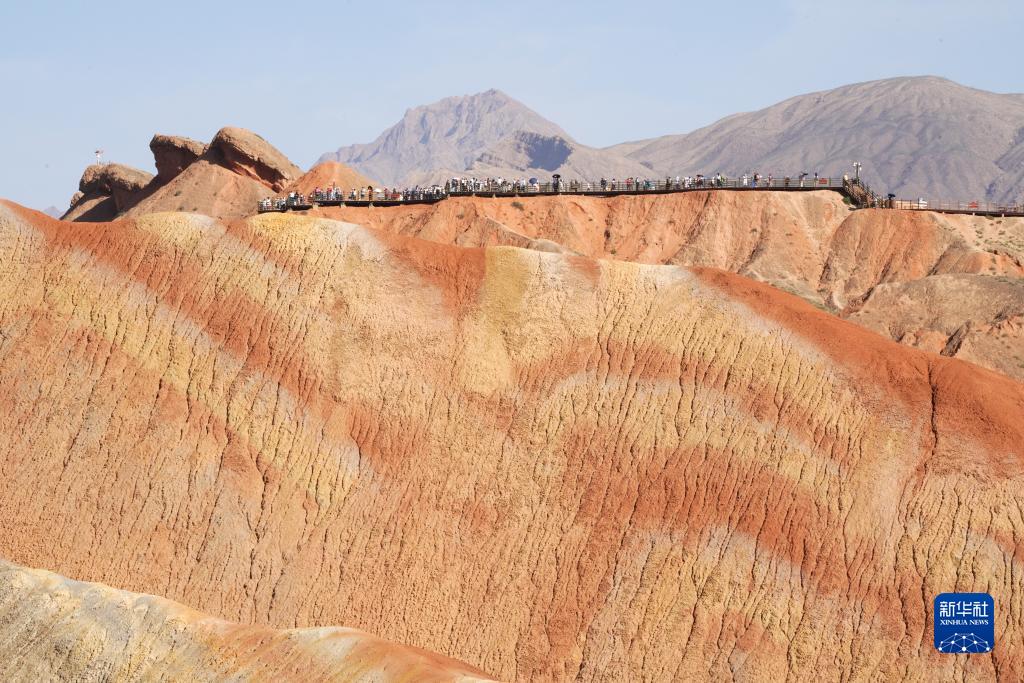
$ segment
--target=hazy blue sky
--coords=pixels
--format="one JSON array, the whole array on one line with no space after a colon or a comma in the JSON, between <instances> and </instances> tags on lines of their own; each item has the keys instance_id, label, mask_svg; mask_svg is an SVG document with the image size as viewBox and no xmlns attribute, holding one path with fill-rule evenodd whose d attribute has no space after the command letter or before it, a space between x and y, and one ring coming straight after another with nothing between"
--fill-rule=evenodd
<instances>
[{"instance_id":1,"label":"hazy blue sky","mask_svg":"<svg viewBox=\"0 0 1024 683\"><path fill-rule=\"evenodd\" d=\"M0 0L0 145L0 195L34 207L65 207L96 147L106 149L106 159L154 170L147 142L155 131L207 140L224 124L255 129L305 169L323 152L345 144L370 141L411 107L452 95L500 88L562 126L581 142L601 146L627 140L692 130L728 114L756 109L797 94L865 80L904 75L934 74L996 92L1024 92L1019 48L1024 22L1020 0L842 2L779 0L752 2L544 2L463 0L459 2L215 2L40 2Z\"/></svg>"}]
</instances>

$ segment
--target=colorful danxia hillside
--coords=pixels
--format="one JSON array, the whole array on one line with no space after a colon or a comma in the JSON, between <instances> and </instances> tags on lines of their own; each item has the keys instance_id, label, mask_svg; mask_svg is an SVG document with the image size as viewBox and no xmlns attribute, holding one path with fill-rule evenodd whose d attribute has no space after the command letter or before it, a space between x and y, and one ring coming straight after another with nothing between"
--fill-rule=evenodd
<instances>
[{"instance_id":1,"label":"colorful danxia hillside","mask_svg":"<svg viewBox=\"0 0 1024 683\"><path fill-rule=\"evenodd\" d=\"M11 197L0 200L0 681L851 681L1024 681L1024 99L929 77L883 79L800 96L687 133L591 147L498 89L412 108L373 142L343 146L305 169L256 132L230 125L201 140L161 132L150 139L151 170L103 158L85 168L66 208L40 212ZM943 615L965 631L939 631ZM993 642L969 630L985 621ZM939 605L950 594L982 598Z\"/></svg>"}]
</instances>

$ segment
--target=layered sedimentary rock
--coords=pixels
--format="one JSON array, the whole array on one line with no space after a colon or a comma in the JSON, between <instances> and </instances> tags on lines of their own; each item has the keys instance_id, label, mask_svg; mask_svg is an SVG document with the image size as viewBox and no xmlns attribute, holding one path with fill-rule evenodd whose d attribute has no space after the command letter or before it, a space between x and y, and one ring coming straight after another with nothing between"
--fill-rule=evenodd
<instances>
[{"instance_id":1,"label":"layered sedimentary rock","mask_svg":"<svg viewBox=\"0 0 1024 683\"><path fill-rule=\"evenodd\" d=\"M71 206L62 218L66 220L78 220L101 221L110 220L134 204L144 195L145 189L153 179L152 174L120 164L93 164L86 168L80 180L78 193L72 198Z\"/></svg>"},{"instance_id":2,"label":"layered sedimentary rock","mask_svg":"<svg viewBox=\"0 0 1024 683\"><path fill-rule=\"evenodd\" d=\"M240 128L226 127L219 131L208 146L185 137L155 135L149 144L159 173L155 176L116 164L97 165L87 168L71 206L62 219L87 222L108 221L117 218L164 211L195 212L227 219L243 217L254 212L260 200L298 184L303 172L259 135ZM338 163L331 168L319 171L317 176L365 180Z\"/></svg>"},{"instance_id":3,"label":"layered sedimentary rock","mask_svg":"<svg viewBox=\"0 0 1024 683\"><path fill-rule=\"evenodd\" d=\"M873 209L852 213L836 230L831 239L828 256L823 268L820 289L830 295L839 307L858 306L879 284L907 282L933 275L958 273L991 276L1007 276L1017 279L1024 277L1024 219L941 214L932 212Z\"/></svg>"},{"instance_id":4,"label":"layered sedimentary rock","mask_svg":"<svg viewBox=\"0 0 1024 683\"><path fill-rule=\"evenodd\" d=\"M275 191L280 191L302 175L302 171L275 148L260 136L250 131L234 127L226 127L217 132L210 144L207 153L211 159L238 174L249 177L266 185Z\"/></svg>"},{"instance_id":5,"label":"layered sedimentary rock","mask_svg":"<svg viewBox=\"0 0 1024 683\"><path fill-rule=\"evenodd\" d=\"M168 597L230 621L285 627L344 624L463 660L498 677L512 680L820 679L1015 680L1024 675L1024 593L1019 579L1024 548L1024 386L974 365L901 346L763 284L721 271L609 261L511 248L457 248L320 218L272 214L226 224L194 215L164 214L106 224L71 226L7 203L0 212L0 554L18 563ZM966 659L937 654L930 645L933 596L951 590L985 590L996 596L998 645L991 655Z\"/></svg>"},{"instance_id":6,"label":"layered sedimentary rock","mask_svg":"<svg viewBox=\"0 0 1024 683\"><path fill-rule=\"evenodd\" d=\"M197 213L231 219L249 215L260 201L272 193L268 186L247 176L238 174L220 165L200 158L191 164L166 184L154 190L151 195L141 201L122 215L130 217L160 212L176 211Z\"/></svg>"},{"instance_id":7,"label":"layered sedimentary rock","mask_svg":"<svg viewBox=\"0 0 1024 683\"><path fill-rule=\"evenodd\" d=\"M1024 279L1004 276L987 276L972 274L946 274L930 276L907 282L877 285L866 303L849 316L850 320L915 347L949 356L953 356L991 367L1011 377L1024 378Z\"/></svg>"},{"instance_id":8,"label":"layered sedimentary rock","mask_svg":"<svg viewBox=\"0 0 1024 683\"><path fill-rule=\"evenodd\" d=\"M402 234L466 246L556 244L571 252L595 257L723 268L766 282L907 344L958 355L989 367L1024 380L1024 343L1016 335L1003 335L1001 323L1017 315L1024 301L991 278L1020 282L1024 274L1024 219L939 214L925 211L851 210L834 191L805 193L711 191L659 196L623 196L610 199L574 196L509 199L458 198L433 205L392 208L327 208L318 213ZM947 275L978 275L969 291L995 286L1005 304L997 310L953 289L941 303L942 315L926 319L916 335L906 333L913 320L899 317L913 309L924 311L936 287L918 283L930 276ZM871 305L871 297L899 286L907 306ZM970 324L974 345L960 346L952 336ZM874 311L871 316L857 315L864 306Z\"/></svg>"},{"instance_id":9,"label":"layered sedimentary rock","mask_svg":"<svg viewBox=\"0 0 1024 683\"><path fill-rule=\"evenodd\" d=\"M266 627L228 623L156 596L128 593L101 585L74 581L50 572L22 568L0 560L0 674L4 681L265 681L269 683L346 681L376 683L396 681L461 682L491 680L487 675L459 662L424 651L391 643L354 629L332 628L273 630Z\"/></svg>"},{"instance_id":10,"label":"layered sedimentary rock","mask_svg":"<svg viewBox=\"0 0 1024 683\"><path fill-rule=\"evenodd\" d=\"M587 256L645 262L714 266L751 276L782 287L798 287L808 296L813 296L830 237L852 211L835 192L796 193L707 191L662 195L605 198L572 196L525 197L517 199L457 198L430 205L414 205L387 209L354 207L324 208L322 214L402 234L468 246L502 244L500 234L516 234L528 239L544 238Z\"/></svg>"},{"instance_id":11,"label":"layered sedimentary rock","mask_svg":"<svg viewBox=\"0 0 1024 683\"><path fill-rule=\"evenodd\" d=\"M150 140L150 148L153 154L159 178L163 183L169 181L179 174L187 167L205 154L208 146L200 142L186 137L157 134Z\"/></svg>"}]
</instances>

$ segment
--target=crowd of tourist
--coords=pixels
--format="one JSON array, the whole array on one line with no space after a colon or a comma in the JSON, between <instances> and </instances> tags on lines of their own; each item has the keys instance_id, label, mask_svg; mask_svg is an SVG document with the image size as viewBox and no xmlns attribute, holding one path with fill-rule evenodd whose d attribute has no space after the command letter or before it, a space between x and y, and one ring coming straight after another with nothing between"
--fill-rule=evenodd
<instances>
[{"instance_id":1,"label":"crowd of tourist","mask_svg":"<svg viewBox=\"0 0 1024 683\"><path fill-rule=\"evenodd\" d=\"M431 201L440 199L447 195L442 186L436 185L427 187L418 187L406 189L363 187L346 190L335 186L323 188L317 187L307 194L292 191L282 198L265 198L259 202L259 211L281 211L289 208L310 206L314 204L354 202L382 202Z\"/></svg>"},{"instance_id":2,"label":"crowd of tourist","mask_svg":"<svg viewBox=\"0 0 1024 683\"><path fill-rule=\"evenodd\" d=\"M766 177L754 171L733 179L720 173L710 176L701 175L667 177L663 180L646 178L630 177L623 180L602 178L597 182L588 182L577 180L565 181L555 175L550 182L540 183L536 178L507 180L502 178L453 178L444 185L445 194L507 193L606 192L666 191L713 187L805 187L829 184L834 179L822 178L817 174L802 173L794 178L787 176L780 179L769 173Z\"/></svg>"},{"instance_id":3,"label":"crowd of tourist","mask_svg":"<svg viewBox=\"0 0 1024 683\"><path fill-rule=\"evenodd\" d=\"M314 188L310 193L291 192L284 197L266 198L259 202L258 211L263 212L310 208L314 205L370 203L434 202L452 196L523 196L565 193L574 194L605 194L679 191L722 188L735 189L753 188L770 189L805 188L844 189L857 205L862 207L932 209L927 200L897 200L893 194L884 197L873 194L858 178L851 179L846 173L840 177L823 177L817 173L805 173L779 177L771 173L747 172L735 178L719 173L709 176L699 174L656 179L637 177L602 179L598 181L564 180L556 173L548 182L541 182L536 178L501 178L452 177L443 184L407 188L367 187L344 189L334 185ZM981 210L1024 213L1023 205L983 205L975 201L935 205L940 210L972 212Z\"/></svg>"},{"instance_id":4,"label":"crowd of tourist","mask_svg":"<svg viewBox=\"0 0 1024 683\"><path fill-rule=\"evenodd\" d=\"M839 182L839 178L822 178L817 174L800 173L796 177L786 176L780 178L753 172L732 178L720 173L709 176L699 174L658 179L631 177L625 179L603 178L596 182L573 180L564 181L557 173L549 182L541 182L536 178L495 178L453 177L441 185L408 188L366 187L343 189L334 185L322 188L318 187L308 194L293 192L284 197L263 199L259 205L259 211L278 211L326 203L435 201L450 196L485 194L509 195L566 193L666 192L705 188L746 188L833 187ZM845 185L850 180L845 174L841 180Z\"/></svg>"}]
</instances>

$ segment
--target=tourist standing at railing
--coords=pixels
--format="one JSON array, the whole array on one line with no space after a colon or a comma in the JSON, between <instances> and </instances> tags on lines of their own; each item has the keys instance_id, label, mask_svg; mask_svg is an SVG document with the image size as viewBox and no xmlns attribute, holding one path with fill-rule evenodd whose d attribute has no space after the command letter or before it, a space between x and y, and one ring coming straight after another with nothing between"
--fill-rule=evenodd
<instances>
[{"instance_id":1,"label":"tourist standing at railing","mask_svg":"<svg viewBox=\"0 0 1024 683\"><path fill-rule=\"evenodd\" d=\"M371 185L361 188L354 188L347 193L334 183L329 187L316 186L306 195L293 191L281 198L268 198L258 201L258 211L285 210L326 202L362 201L405 202L443 199L461 193L497 193L520 192L534 194L557 193L565 189L574 192L628 192L633 193L712 188L776 188L774 174L768 174L765 183L760 173L747 171L734 180L719 171L708 177L702 175L677 177L666 176L664 181L632 176L624 180L601 178L600 184L571 179L567 184L555 176L550 183L540 183L536 178L507 180L501 177L491 178L452 178L443 185L407 188L392 187L376 188ZM845 173L842 178L844 188L857 183L865 196L857 200L858 206L892 205L882 201L865 187ZM813 190L822 185L835 187L830 178L823 178L815 170ZM929 206L923 199L905 202L909 208L923 209ZM798 173L798 187L806 188L807 171ZM792 188L791 177L787 175L777 187ZM978 204L973 202L967 205L961 204L958 209L977 210ZM1004 206L999 208L1006 211L1020 210Z\"/></svg>"}]
</instances>

